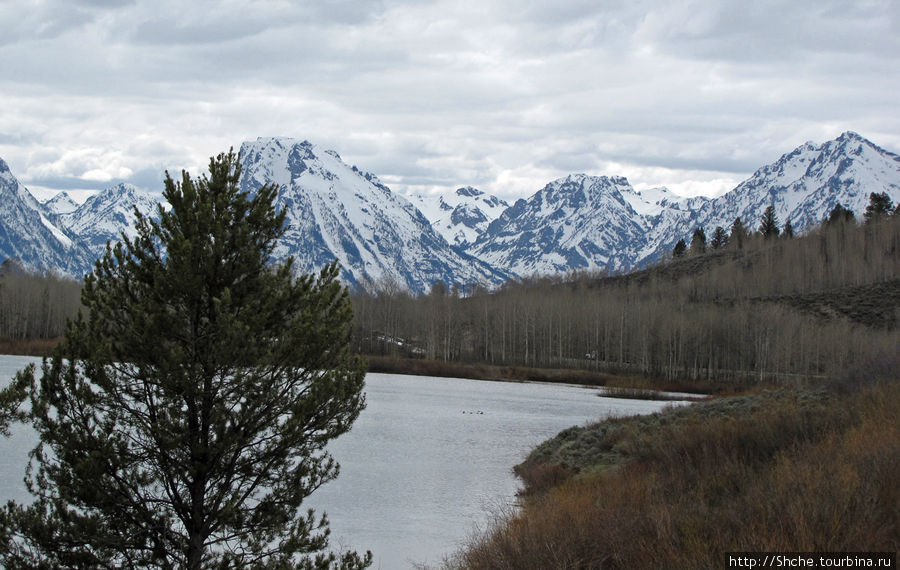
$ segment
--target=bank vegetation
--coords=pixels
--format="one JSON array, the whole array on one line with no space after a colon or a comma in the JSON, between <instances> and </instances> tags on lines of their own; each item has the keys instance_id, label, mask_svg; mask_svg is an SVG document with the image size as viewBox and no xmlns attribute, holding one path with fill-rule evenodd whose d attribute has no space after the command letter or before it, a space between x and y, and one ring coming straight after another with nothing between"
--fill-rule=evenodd
<instances>
[{"instance_id":1,"label":"bank vegetation","mask_svg":"<svg viewBox=\"0 0 900 570\"><path fill-rule=\"evenodd\" d=\"M36 273L27 271L14 260L5 260L0 267L0 354L44 354L58 342L63 334L67 319L75 314L80 306L81 282L49 273Z\"/></svg>"},{"instance_id":2,"label":"bank vegetation","mask_svg":"<svg viewBox=\"0 0 900 570\"><path fill-rule=\"evenodd\" d=\"M524 484L521 509L499 514L492 526L444 564L449 569L543 568L554 569L725 568L727 552L896 552L900 549L900 380L900 357L878 359L812 388L776 388L679 407L648 416L613 419L564 431L535 449L516 470Z\"/></svg>"}]
</instances>

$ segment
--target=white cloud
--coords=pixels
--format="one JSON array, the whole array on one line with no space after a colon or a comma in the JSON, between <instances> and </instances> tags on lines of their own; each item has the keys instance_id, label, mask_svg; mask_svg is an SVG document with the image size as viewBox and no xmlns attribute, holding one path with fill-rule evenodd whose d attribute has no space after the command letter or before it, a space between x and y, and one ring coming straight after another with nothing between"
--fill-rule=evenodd
<instances>
[{"instance_id":1,"label":"white cloud","mask_svg":"<svg viewBox=\"0 0 900 570\"><path fill-rule=\"evenodd\" d=\"M4 94L0 126L0 154L26 185L82 189L86 181L160 184L162 169L202 171L209 156L257 136L282 135L305 139L339 151L344 159L376 174L398 191L451 189L471 184L509 199L530 195L553 179L574 172L626 175L638 187L664 185L686 194L718 192L808 139L822 141L850 128L892 150L900 149L900 122L894 97L900 82L898 4L892 0L767 2L619 1L564 0L556 3L466 0L299 3L273 2L79 1L48 0L40 3L5 3L0 10L0 89Z\"/></svg>"}]
</instances>

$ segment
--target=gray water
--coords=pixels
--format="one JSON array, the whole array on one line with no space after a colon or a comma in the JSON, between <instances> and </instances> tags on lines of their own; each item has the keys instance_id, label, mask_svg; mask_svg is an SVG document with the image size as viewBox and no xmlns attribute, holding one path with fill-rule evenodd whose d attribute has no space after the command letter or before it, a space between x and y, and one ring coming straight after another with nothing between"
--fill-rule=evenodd
<instances>
[{"instance_id":1,"label":"gray water","mask_svg":"<svg viewBox=\"0 0 900 570\"><path fill-rule=\"evenodd\" d=\"M492 516L513 504L517 485L510 468L521 461L534 446L565 428L614 415L649 414L665 406L662 402L599 398L595 389L555 384L490 382L459 379L369 373L366 379L367 406L349 433L332 442L328 448L342 466L339 478L316 491L307 502L319 513L325 510L331 522L331 547L373 551L375 568L407 568L419 564L437 565L443 557L454 553L472 533L488 524ZM31 428L16 426L10 439L0 439L0 502L12 498L26 503L29 499L22 480L29 450L36 444L36 435ZM17 370L40 359L0 355L0 385L5 385Z\"/></svg>"}]
</instances>

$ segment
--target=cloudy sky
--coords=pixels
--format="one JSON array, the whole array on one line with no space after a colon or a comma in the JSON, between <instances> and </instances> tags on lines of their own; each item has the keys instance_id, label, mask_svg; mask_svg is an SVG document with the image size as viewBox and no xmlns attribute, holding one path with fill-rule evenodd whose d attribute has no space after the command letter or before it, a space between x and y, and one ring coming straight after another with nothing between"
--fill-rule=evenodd
<instances>
[{"instance_id":1,"label":"cloudy sky","mask_svg":"<svg viewBox=\"0 0 900 570\"><path fill-rule=\"evenodd\" d=\"M527 197L553 179L575 172L625 175L638 188L665 185L682 194L719 194L807 140L823 142L851 129L893 152L900 152L900 6L896 0L829 1L601 0L275 1L87 0L0 0L0 154L20 181L34 190L102 189L122 180L159 190L164 169L202 173L210 156L258 136L289 136L338 151L346 162L374 173L395 190L408 193L447 190L469 184L505 198Z\"/></svg>"}]
</instances>

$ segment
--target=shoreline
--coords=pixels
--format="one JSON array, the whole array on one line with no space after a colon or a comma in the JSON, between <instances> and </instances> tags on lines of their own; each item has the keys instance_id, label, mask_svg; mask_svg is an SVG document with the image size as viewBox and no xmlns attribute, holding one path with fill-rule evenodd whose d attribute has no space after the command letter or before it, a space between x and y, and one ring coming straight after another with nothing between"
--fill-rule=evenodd
<instances>
[{"instance_id":1,"label":"shoreline","mask_svg":"<svg viewBox=\"0 0 900 570\"><path fill-rule=\"evenodd\" d=\"M47 339L0 339L0 354L14 355L19 356L29 356L42 357L49 356L52 351L63 339L63 337L56 337Z\"/></svg>"},{"instance_id":2,"label":"shoreline","mask_svg":"<svg viewBox=\"0 0 900 570\"><path fill-rule=\"evenodd\" d=\"M746 386L734 385L730 386L718 385L707 382L672 382L580 369L556 368L538 368L481 364L465 364L430 360L366 355L360 355L368 361L368 372L456 378L489 381L520 382L536 382L575 385L599 389L598 396L611 398L677 400L705 399L711 396L744 391Z\"/></svg>"},{"instance_id":3,"label":"shoreline","mask_svg":"<svg viewBox=\"0 0 900 570\"><path fill-rule=\"evenodd\" d=\"M367 363L367 372L458 378L486 381L521 382L534 382L575 385L601 389L597 396L615 398L666 400L670 399L685 400L705 399L711 395L741 389L740 385L729 388L705 382L671 382L583 369L563 368L543 368L475 363L467 364L433 360L359 354ZM48 339L24 339L20 340L0 339L0 354L41 357L49 356L54 348L62 341L63 337Z\"/></svg>"}]
</instances>

